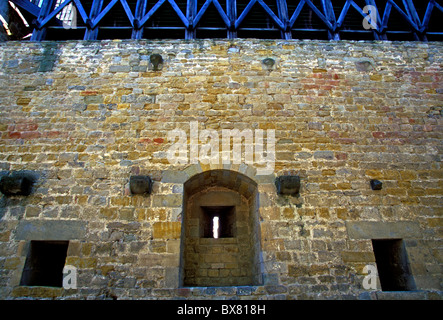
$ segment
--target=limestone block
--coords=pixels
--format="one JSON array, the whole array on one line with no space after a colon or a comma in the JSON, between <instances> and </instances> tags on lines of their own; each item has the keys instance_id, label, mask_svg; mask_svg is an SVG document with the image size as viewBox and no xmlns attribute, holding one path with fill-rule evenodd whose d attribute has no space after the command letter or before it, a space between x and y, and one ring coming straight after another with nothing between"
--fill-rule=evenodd
<instances>
[{"instance_id":1,"label":"limestone block","mask_svg":"<svg viewBox=\"0 0 443 320\"><path fill-rule=\"evenodd\" d=\"M153 224L153 235L155 239L178 239L180 238L181 230L181 222L157 222Z\"/></svg>"},{"instance_id":2,"label":"limestone block","mask_svg":"<svg viewBox=\"0 0 443 320\"><path fill-rule=\"evenodd\" d=\"M387 222L371 221L360 221L356 222L350 221L346 221L346 228L348 235L351 239L378 239L401 238L411 239L414 238L421 238L422 233L418 222L410 221Z\"/></svg>"}]
</instances>

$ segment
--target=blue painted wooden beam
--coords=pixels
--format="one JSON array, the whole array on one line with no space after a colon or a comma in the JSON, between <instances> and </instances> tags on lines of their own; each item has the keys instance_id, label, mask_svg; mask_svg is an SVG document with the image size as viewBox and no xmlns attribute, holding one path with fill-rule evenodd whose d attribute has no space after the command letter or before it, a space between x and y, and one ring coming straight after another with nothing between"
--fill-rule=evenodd
<instances>
[{"instance_id":1,"label":"blue painted wooden beam","mask_svg":"<svg viewBox=\"0 0 443 320\"><path fill-rule=\"evenodd\" d=\"M98 35L98 27L93 28L92 23L101 11L103 6L103 1L105 0L93 0L89 17L86 21L87 30L85 31L84 40L96 40Z\"/></svg>"},{"instance_id":2,"label":"blue painted wooden beam","mask_svg":"<svg viewBox=\"0 0 443 320\"><path fill-rule=\"evenodd\" d=\"M121 3L128 18L130 22L132 27L134 28L134 15L133 15L131 10L126 0L120 0Z\"/></svg>"},{"instance_id":3,"label":"blue painted wooden beam","mask_svg":"<svg viewBox=\"0 0 443 320\"><path fill-rule=\"evenodd\" d=\"M420 40L427 41L426 35L424 34L420 31L421 27L421 22L419 18L412 0L403 0L403 3L407 14L416 25L418 31L414 31L414 37L418 39L415 40Z\"/></svg>"},{"instance_id":4,"label":"blue painted wooden beam","mask_svg":"<svg viewBox=\"0 0 443 320\"><path fill-rule=\"evenodd\" d=\"M363 18L367 16L367 13L364 12L362 8L355 3L355 1L351 0L348 2L352 5L351 6L355 8L355 9Z\"/></svg>"},{"instance_id":5,"label":"blue painted wooden beam","mask_svg":"<svg viewBox=\"0 0 443 320\"><path fill-rule=\"evenodd\" d=\"M236 0L226 0L226 12L228 19L229 20L227 25L228 27L228 31L227 33L228 39L233 39L237 37L237 30L235 26L235 23L237 19L237 9Z\"/></svg>"},{"instance_id":6,"label":"blue painted wooden beam","mask_svg":"<svg viewBox=\"0 0 443 320\"><path fill-rule=\"evenodd\" d=\"M62 11L71 1L73 2L74 0L65 0L64 2L60 4L57 8L48 14L40 23L40 27L45 27L47 23ZM81 4L80 5L81 7ZM84 13L84 10L83 11Z\"/></svg>"},{"instance_id":7,"label":"blue painted wooden beam","mask_svg":"<svg viewBox=\"0 0 443 320\"><path fill-rule=\"evenodd\" d=\"M434 0L432 0L433 3L436 8L443 12L443 6L442 6L439 4Z\"/></svg>"},{"instance_id":8,"label":"blue painted wooden beam","mask_svg":"<svg viewBox=\"0 0 443 320\"><path fill-rule=\"evenodd\" d=\"M373 29L373 33L375 41L376 40L381 40L386 39L386 35L381 35L380 33L381 27L380 29L381 23L381 21L379 9L378 9L374 0L366 0L366 5L369 5L375 7L376 9L375 15L376 19L375 23L376 25L376 29Z\"/></svg>"},{"instance_id":9,"label":"blue painted wooden beam","mask_svg":"<svg viewBox=\"0 0 443 320\"><path fill-rule=\"evenodd\" d=\"M417 26L420 26L421 24L420 18L419 17L412 0L403 0L403 3L408 15L409 15Z\"/></svg>"},{"instance_id":10,"label":"blue painted wooden beam","mask_svg":"<svg viewBox=\"0 0 443 320\"><path fill-rule=\"evenodd\" d=\"M385 33L387 26L388 21L390 14L392 6L390 2L387 2L386 5L385 10L383 14L383 17L381 22L380 31L381 33Z\"/></svg>"},{"instance_id":11,"label":"blue painted wooden beam","mask_svg":"<svg viewBox=\"0 0 443 320\"><path fill-rule=\"evenodd\" d=\"M419 31L419 30L418 26L412 20L396 3L392 0L388 0L388 4L389 2L393 7L394 8L398 11L403 18L407 22L410 24L411 28L415 29L413 30L417 32Z\"/></svg>"},{"instance_id":12,"label":"blue painted wooden beam","mask_svg":"<svg viewBox=\"0 0 443 320\"><path fill-rule=\"evenodd\" d=\"M281 30L283 30L285 29L285 25L283 23L277 16L269 7L269 6L265 4L263 0L257 0L257 1L263 8L268 15Z\"/></svg>"},{"instance_id":13,"label":"blue painted wooden beam","mask_svg":"<svg viewBox=\"0 0 443 320\"><path fill-rule=\"evenodd\" d=\"M284 26L284 27L281 32L282 39L283 39L287 40L292 39L292 34L289 22L289 16L287 4L286 0L277 0L277 5L278 15Z\"/></svg>"},{"instance_id":14,"label":"blue painted wooden beam","mask_svg":"<svg viewBox=\"0 0 443 320\"><path fill-rule=\"evenodd\" d=\"M337 21L337 28L341 28L342 25L347 14L351 4L350 1L346 1L346 2L343 8Z\"/></svg>"},{"instance_id":15,"label":"blue painted wooden beam","mask_svg":"<svg viewBox=\"0 0 443 320\"><path fill-rule=\"evenodd\" d=\"M30 0L12 0L12 2L21 8L32 14L33 16L38 17L38 16L40 12L40 7L30 2L28 1Z\"/></svg>"},{"instance_id":16,"label":"blue painted wooden beam","mask_svg":"<svg viewBox=\"0 0 443 320\"><path fill-rule=\"evenodd\" d=\"M213 4L219 13L224 22L227 28L230 24L229 19L221 6L218 1L219 0L206 0L202 7L201 8L195 16L192 22L194 26L194 28L196 27L210 5ZM197 11L197 7L195 10Z\"/></svg>"},{"instance_id":17,"label":"blue painted wooden beam","mask_svg":"<svg viewBox=\"0 0 443 320\"><path fill-rule=\"evenodd\" d=\"M323 11L324 11L326 19L330 22L333 27L333 29L332 30L328 30L328 38L331 40L338 40L340 39L339 34L337 31L337 26L336 19L332 4L330 0L322 0Z\"/></svg>"},{"instance_id":18,"label":"blue painted wooden beam","mask_svg":"<svg viewBox=\"0 0 443 320\"><path fill-rule=\"evenodd\" d=\"M134 17L131 10L130 10L129 6L126 1L127 0L112 0L98 16L92 21L92 25L91 28L93 29L96 27L106 14L108 14L111 9L113 8L116 3L120 1L132 27L134 27Z\"/></svg>"},{"instance_id":19,"label":"blue painted wooden beam","mask_svg":"<svg viewBox=\"0 0 443 320\"><path fill-rule=\"evenodd\" d=\"M430 19L434 5L433 1L430 1L428 4L424 17L422 22L421 29L420 27L421 32L425 32L428 28Z\"/></svg>"},{"instance_id":20,"label":"blue painted wooden beam","mask_svg":"<svg viewBox=\"0 0 443 320\"><path fill-rule=\"evenodd\" d=\"M223 9L220 4L218 0L214 0L212 1L217 10L218 11L226 26L229 28L230 24L230 21L227 14ZM228 6L228 4L226 4L227 8ZM228 0L227 2L227 3L230 1Z\"/></svg>"},{"instance_id":21,"label":"blue painted wooden beam","mask_svg":"<svg viewBox=\"0 0 443 320\"><path fill-rule=\"evenodd\" d=\"M76 7L82 18L85 23L88 18L88 16L81 2L81 0L73 0Z\"/></svg>"},{"instance_id":22,"label":"blue painted wooden beam","mask_svg":"<svg viewBox=\"0 0 443 320\"><path fill-rule=\"evenodd\" d=\"M200 20L210 5L213 1L214 0L206 0L202 7L201 8L198 12L198 13L193 16L193 25L196 26L197 26ZM188 6L188 11L189 13L189 4ZM196 8L195 6L195 11L197 11ZM189 3L190 0L188 0ZM189 21L189 16L188 19ZM188 13L186 14L188 15Z\"/></svg>"},{"instance_id":23,"label":"blue painted wooden beam","mask_svg":"<svg viewBox=\"0 0 443 320\"><path fill-rule=\"evenodd\" d=\"M322 21L327 27L330 31L333 31L334 29L332 25L320 11L311 1L312 0L305 0L306 3L311 9Z\"/></svg>"},{"instance_id":24,"label":"blue painted wooden beam","mask_svg":"<svg viewBox=\"0 0 443 320\"><path fill-rule=\"evenodd\" d=\"M301 11L302 10L305 3L305 1L303 0L301 0L297 6L295 10L290 19L289 24L290 28L292 28L295 23L295 22L299 16Z\"/></svg>"},{"instance_id":25,"label":"blue painted wooden beam","mask_svg":"<svg viewBox=\"0 0 443 320\"><path fill-rule=\"evenodd\" d=\"M161 0L157 2L149 11L140 21L140 25L143 26L152 16L160 7L162 5L167 1L165 0Z\"/></svg>"},{"instance_id":26,"label":"blue painted wooden beam","mask_svg":"<svg viewBox=\"0 0 443 320\"><path fill-rule=\"evenodd\" d=\"M134 39L142 39L143 33L143 27L144 26L140 25L140 20L142 19L145 14L147 7L147 0L138 0L136 6L134 14L134 27L133 29L131 38Z\"/></svg>"},{"instance_id":27,"label":"blue painted wooden beam","mask_svg":"<svg viewBox=\"0 0 443 320\"><path fill-rule=\"evenodd\" d=\"M241 14L235 22L235 29L238 29L240 24L242 23L248 13L249 13L253 6L257 1L258 0L251 0Z\"/></svg>"},{"instance_id":28,"label":"blue painted wooden beam","mask_svg":"<svg viewBox=\"0 0 443 320\"><path fill-rule=\"evenodd\" d=\"M168 1L181 20L186 28L190 27L189 26L189 22L187 18L186 18L181 10L175 2L174 0L168 0Z\"/></svg>"},{"instance_id":29,"label":"blue painted wooden beam","mask_svg":"<svg viewBox=\"0 0 443 320\"><path fill-rule=\"evenodd\" d=\"M46 27L42 26L41 23L50 13L53 9L55 5L55 0L44 0L38 16L34 23L35 23L36 26L33 32L30 40L33 41L43 41L46 35Z\"/></svg>"},{"instance_id":30,"label":"blue painted wooden beam","mask_svg":"<svg viewBox=\"0 0 443 320\"><path fill-rule=\"evenodd\" d=\"M188 40L195 39L196 37L196 24L194 24L194 18L197 14L197 0L187 0L187 7L186 18L188 21L188 27L186 28L185 35L185 39Z\"/></svg>"},{"instance_id":31,"label":"blue painted wooden beam","mask_svg":"<svg viewBox=\"0 0 443 320\"><path fill-rule=\"evenodd\" d=\"M112 0L98 15L92 22L92 24L91 28L94 29L99 23L103 18L112 8L119 0Z\"/></svg>"},{"instance_id":32,"label":"blue painted wooden beam","mask_svg":"<svg viewBox=\"0 0 443 320\"><path fill-rule=\"evenodd\" d=\"M48 14L43 20L39 22L40 24L40 28L45 27L45 25L61 11L71 0L67 0L63 3L53 11Z\"/></svg>"}]
</instances>

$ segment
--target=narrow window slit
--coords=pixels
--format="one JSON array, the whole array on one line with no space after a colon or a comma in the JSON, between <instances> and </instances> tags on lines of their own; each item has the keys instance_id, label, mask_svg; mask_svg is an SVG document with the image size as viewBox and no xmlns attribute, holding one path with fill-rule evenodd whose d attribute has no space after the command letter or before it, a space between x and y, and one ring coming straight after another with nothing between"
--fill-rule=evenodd
<instances>
[{"instance_id":1,"label":"narrow window slit","mask_svg":"<svg viewBox=\"0 0 443 320\"><path fill-rule=\"evenodd\" d=\"M213 219L213 238L217 239L218 237L219 239L219 217L217 216L216 215Z\"/></svg>"},{"instance_id":2,"label":"narrow window slit","mask_svg":"<svg viewBox=\"0 0 443 320\"><path fill-rule=\"evenodd\" d=\"M202 209L201 230L202 230L201 237L206 238L230 238L235 237L235 206L202 206L201 209Z\"/></svg>"}]
</instances>

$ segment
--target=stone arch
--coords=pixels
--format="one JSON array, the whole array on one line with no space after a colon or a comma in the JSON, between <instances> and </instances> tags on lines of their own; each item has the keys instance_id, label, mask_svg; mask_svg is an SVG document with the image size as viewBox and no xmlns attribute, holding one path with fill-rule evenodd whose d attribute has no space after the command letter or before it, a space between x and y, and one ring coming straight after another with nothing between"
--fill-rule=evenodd
<instances>
[{"instance_id":1,"label":"stone arch","mask_svg":"<svg viewBox=\"0 0 443 320\"><path fill-rule=\"evenodd\" d=\"M242 172L227 169L197 170L184 184L181 248L180 269L180 286L216 286L259 285L262 281L262 264L260 260L260 232L258 206L258 183L253 180L254 168L244 166ZM225 231L218 239L208 235L208 225L214 215L219 215L221 225L231 230Z\"/></svg>"}]
</instances>

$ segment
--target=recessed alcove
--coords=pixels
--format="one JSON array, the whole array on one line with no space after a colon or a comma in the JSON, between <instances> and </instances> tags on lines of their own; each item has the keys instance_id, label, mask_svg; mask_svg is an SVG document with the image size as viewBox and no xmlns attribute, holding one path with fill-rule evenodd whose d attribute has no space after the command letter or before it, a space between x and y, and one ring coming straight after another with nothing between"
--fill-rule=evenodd
<instances>
[{"instance_id":1,"label":"recessed alcove","mask_svg":"<svg viewBox=\"0 0 443 320\"><path fill-rule=\"evenodd\" d=\"M261 284L260 239L258 216L257 184L247 176L234 171L224 170L213 170L198 174L187 181L184 185L184 219L182 225L180 280L181 286L230 286L253 285Z\"/></svg>"}]
</instances>

